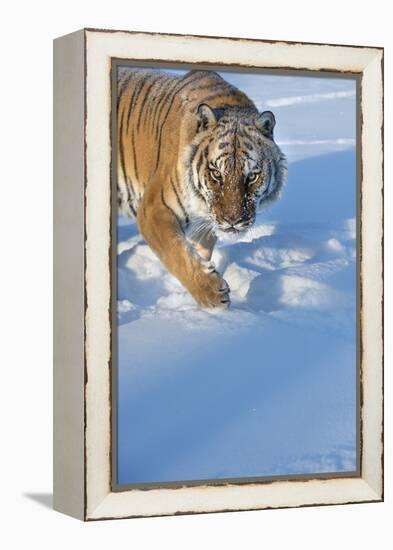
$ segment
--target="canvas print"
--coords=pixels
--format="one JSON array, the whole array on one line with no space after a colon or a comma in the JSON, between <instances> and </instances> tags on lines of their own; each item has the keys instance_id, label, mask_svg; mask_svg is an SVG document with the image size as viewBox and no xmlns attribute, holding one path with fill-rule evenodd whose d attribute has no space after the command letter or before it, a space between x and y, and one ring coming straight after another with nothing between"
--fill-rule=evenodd
<instances>
[{"instance_id":1,"label":"canvas print","mask_svg":"<svg viewBox=\"0 0 393 550\"><path fill-rule=\"evenodd\" d=\"M114 64L112 139L116 232L114 287L116 315L114 343L115 347L113 448L114 484L119 489L132 486L275 479L279 478L357 475L359 462L357 275L357 157L358 96L356 79L338 74L255 72L175 67L141 67L125 62Z\"/></svg>"}]
</instances>

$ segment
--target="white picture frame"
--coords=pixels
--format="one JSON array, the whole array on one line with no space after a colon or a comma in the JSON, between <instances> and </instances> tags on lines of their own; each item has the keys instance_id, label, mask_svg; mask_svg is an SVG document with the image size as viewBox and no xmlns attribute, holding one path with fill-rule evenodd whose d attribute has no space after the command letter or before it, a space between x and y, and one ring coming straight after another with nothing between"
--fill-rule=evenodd
<instances>
[{"instance_id":1,"label":"white picture frame","mask_svg":"<svg viewBox=\"0 0 393 550\"><path fill-rule=\"evenodd\" d=\"M278 42L256 40L84 29L54 40L54 208L55 220L54 243L55 301L54 356L54 509L83 520L136 517L381 501L383 497L383 186L383 49L370 47ZM241 67L274 70L346 73L358 74L360 82L360 121L359 135L361 172L359 193L360 221L360 308L360 471L358 476L305 480L300 479L214 484L144 489L113 490L111 480L111 208L111 62L115 60L125 60Z\"/></svg>"}]
</instances>

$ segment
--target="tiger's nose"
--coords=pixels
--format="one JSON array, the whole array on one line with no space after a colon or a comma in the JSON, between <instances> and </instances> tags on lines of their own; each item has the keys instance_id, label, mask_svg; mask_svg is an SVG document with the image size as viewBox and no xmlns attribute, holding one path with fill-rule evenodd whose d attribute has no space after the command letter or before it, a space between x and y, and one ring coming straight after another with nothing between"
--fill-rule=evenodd
<instances>
[{"instance_id":1,"label":"tiger's nose","mask_svg":"<svg viewBox=\"0 0 393 550\"><path fill-rule=\"evenodd\" d=\"M227 223L229 225L233 227L234 227L241 224L248 223L249 219L247 216L226 216L228 217L223 217L223 221Z\"/></svg>"},{"instance_id":2,"label":"tiger's nose","mask_svg":"<svg viewBox=\"0 0 393 550\"><path fill-rule=\"evenodd\" d=\"M223 217L223 221L230 225L230 226L234 226L244 221L244 217L243 216L237 217L239 216L226 216L228 217Z\"/></svg>"}]
</instances>

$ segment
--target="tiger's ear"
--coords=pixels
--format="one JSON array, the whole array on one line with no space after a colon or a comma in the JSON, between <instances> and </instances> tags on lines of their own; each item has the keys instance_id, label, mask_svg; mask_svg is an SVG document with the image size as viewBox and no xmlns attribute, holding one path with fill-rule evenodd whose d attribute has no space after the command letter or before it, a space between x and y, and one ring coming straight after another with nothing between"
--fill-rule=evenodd
<instances>
[{"instance_id":1,"label":"tiger's ear","mask_svg":"<svg viewBox=\"0 0 393 550\"><path fill-rule=\"evenodd\" d=\"M276 122L274 115L271 111L264 111L258 116L256 123L257 127L262 131L264 135L270 139L273 139L273 130L275 126Z\"/></svg>"},{"instance_id":2,"label":"tiger's ear","mask_svg":"<svg viewBox=\"0 0 393 550\"><path fill-rule=\"evenodd\" d=\"M216 116L213 110L206 104L203 103L198 106L197 113L197 120L198 122L197 131L206 130L211 128L215 126L217 122Z\"/></svg>"}]
</instances>

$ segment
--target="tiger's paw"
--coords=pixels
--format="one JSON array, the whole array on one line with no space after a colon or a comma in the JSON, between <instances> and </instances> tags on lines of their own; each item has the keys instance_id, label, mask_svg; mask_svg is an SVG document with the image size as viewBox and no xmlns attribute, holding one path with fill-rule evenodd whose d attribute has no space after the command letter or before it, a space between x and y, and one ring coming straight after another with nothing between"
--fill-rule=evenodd
<instances>
[{"instance_id":1,"label":"tiger's paw","mask_svg":"<svg viewBox=\"0 0 393 550\"><path fill-rule=\"evenodd\" d=\"M212 264L213 270L207 271L203 270L203 276L198 278L198 285L192 293L195 299L202 308L214 308L227 309L230 305L230 296L229 298L230 289L226 281L215 271L214 264Z\"/></svg>"}]
</instances>

